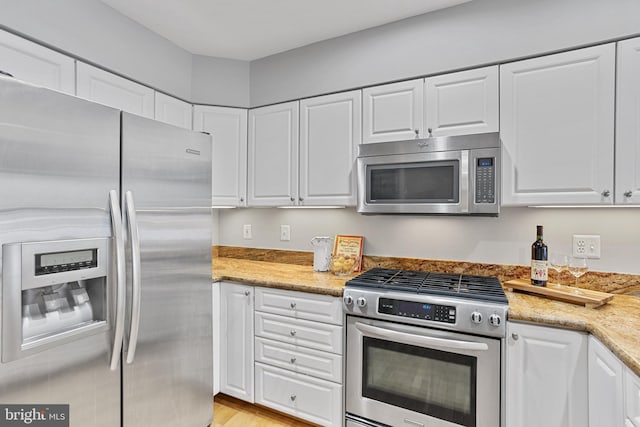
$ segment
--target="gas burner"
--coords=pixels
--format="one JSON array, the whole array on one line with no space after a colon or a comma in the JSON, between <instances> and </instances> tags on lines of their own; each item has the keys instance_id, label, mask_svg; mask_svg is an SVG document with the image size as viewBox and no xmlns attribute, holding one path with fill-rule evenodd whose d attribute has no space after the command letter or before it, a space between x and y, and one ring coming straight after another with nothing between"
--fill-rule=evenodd
<instances>
[{"instance_id":1,"label":"gas burner","mask_svg":"<svg viewBox=\"0 0 640 427\"><path fill-rule=\"evenodd\" d=\"M482 301L490 301L500 303L508 303L505 293L498 279L494 277L443 273L436 273L378 268L374 268L346 282L346 287L376 288L417 294L451 296L472 299Z\"/></svg>"}]
</instances>

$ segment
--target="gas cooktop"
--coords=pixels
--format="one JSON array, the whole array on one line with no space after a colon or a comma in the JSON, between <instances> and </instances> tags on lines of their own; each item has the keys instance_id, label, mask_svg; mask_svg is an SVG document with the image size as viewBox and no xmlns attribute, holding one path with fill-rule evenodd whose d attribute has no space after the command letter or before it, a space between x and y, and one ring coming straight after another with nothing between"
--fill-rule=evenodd
<instances>
[{"instance_id":1,"label":"gas cooktop","mask_svg":"<svg viewBox=\"0 0 640 427\"><path fill-rule=\"evenodd\" d=\"M464 298L480 301L509 304L499 280L495 277L428 272L424 272L379 268L373 268L346 282L347 288L365 288L390 290L423 295L437 295Z\"/></svg>"}]
</instances>

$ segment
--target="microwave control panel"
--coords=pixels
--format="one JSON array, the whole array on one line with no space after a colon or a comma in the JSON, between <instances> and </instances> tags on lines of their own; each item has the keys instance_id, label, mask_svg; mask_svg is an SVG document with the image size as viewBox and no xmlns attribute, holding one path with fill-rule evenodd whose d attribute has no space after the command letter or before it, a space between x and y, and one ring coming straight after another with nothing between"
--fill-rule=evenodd
<instances>
[{"instance_id":1,"label":"microwave control panel","mask_svg":"<svg viewBox=\"0 0 640 427\"><path fill-rule=\"evenodd\" d=\"M443 305L401 300L386 298L379 298L378 303L378 312L380 313L392 315L433 321L454 324L456 323L456 307Z\"/></svg>"},{"instance_id":2,"label":"microwave control panel","mask_svg":"<svg viewBox=\"0 0 640 427\"><path fill-rule=\"evenodd\" d=\"M486 203L487 204L494 204L496 191L495 190L495 159L492 157L485 157L483 158L478 158L477 161L475 171L475 203L480 204Z\"/></svg>"}]
</instances>

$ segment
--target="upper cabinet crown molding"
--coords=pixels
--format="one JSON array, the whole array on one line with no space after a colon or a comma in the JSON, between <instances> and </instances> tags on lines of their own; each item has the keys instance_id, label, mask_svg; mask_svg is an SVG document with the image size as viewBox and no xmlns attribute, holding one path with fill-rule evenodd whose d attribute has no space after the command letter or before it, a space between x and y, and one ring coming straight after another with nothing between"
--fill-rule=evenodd
<instances>
[{"instance_id":1,"label":"upper cabinet crown molding","mask_svg":"<svg viewBox=\"0 0 640 427\"><path fill-rule=\"evenodd\" d=\"M404 140L423 136L423 79L406 81L367 88L362 90L363 104L363 133L362 138L364 143Z\"/></svg>"},{"instance_id":2,"label":"upper cabinet crown molding","mask_svg":"<svg viewBox=\"0 0 640 427\"><path fill-rule=\"evenodd\" d=\"M445 136L495 132L499 131L498 104L498 66L487 67L440 75L426 78L424 82L425 126L428 135L437 136Z\"/></svg>"},{"instance_id":3,"label":"upper cabinet crown molding","mask_svg":"<svg viewBox=\"0 0 640 427\"><path fill-rule=\"evenodd\" d=\"M75 60L59 53L5 31L0 30L0 70L10 74L17 79L32 83L40 86L74 95L75 91Z\"/></svg>"},{"instance_id":4,"label":"upper cabinet crown molding","mask_svg":"<svg viewBox=\"0 0 640 427\"><path fill-rule=\"evenodd\" d=\"M155 91L147 87L100 69L78 61L77 66L77 96L134 114L153 119L155 114L154 99Z\"/></svg>"},{"instance_id":5,"label":"upper cabinet crown molding","mask_svg":"<svg viewBox=\"0 0 640 427\"><path fill-rule=\"evenodd\" d=\"M329 205L354 206L356 201L355 174L352 173L356 155L357 145L361 143L361 91L353 91L300 100L300 178L299 185L300 191L299 204L307 206L314 205Z\"/></svg>"},{"instance_id":6,"label":"upper cabinet crown molding","mask_svg":"<svg viewBox=\"0 0 640 427\"><path fill-rule=\"evenodd\" d=\"M155 92L155 109L154 118L159 121L187 129L192 129L193 113L193 105L186 102L159 92Z\"/></svg>"},{"instance_id":7,"label":"upper cabinet crown molding","mask_svg":"<svg viewBox=\"0 0 640 427\"><path fill-rule=\"evenodd\" d=\"M640 37L619 42L618 47L616 129L616 151L615 200L616 204L640 204L640 77Z\"/></svg>"},{"instance_id":8,"label":"upper cabinet crown molding","mask_svg":"<svg viewBox=\"0 0 640 427\"><path fill-rule=\"evenodd\" d=\"M294 101L250 110L249 115L248 154L248 206L289 206L298 204L298 177L299 101Z\"/></svg>"},{"instance_id":9,"label":"upper cabinet crown molding","mask_svg":"<svg viewBox=\"0 0 640 427\"><path fill-rule=\"evenodd\" d=\"M194 130L209 132L212 137L212 205L217 206L230 206L239 207L246 206L247 154L247 110L240 108L205 106L195 105L194 110Z\"/></svg>"},{"instance_id":10,"label":"upper cabinet crown molding","mask_svg":"<svg viewBox=\"0 0 640 427\"><path fill-rule=\"evenodd\" d=\"M502 149L502 205L571 204L611 204L613 199L614 133L615 44L611 43L505 64L500 67L500 110Z\"/></svg>"}]
</instances>

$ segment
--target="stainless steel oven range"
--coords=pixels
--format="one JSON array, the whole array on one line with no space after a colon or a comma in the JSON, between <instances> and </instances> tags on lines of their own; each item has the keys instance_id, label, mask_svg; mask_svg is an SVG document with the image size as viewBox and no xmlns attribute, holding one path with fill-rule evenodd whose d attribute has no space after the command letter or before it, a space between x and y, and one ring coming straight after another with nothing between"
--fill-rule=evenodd
<instances>
[{"instance_id":1,"label":"stainless steel oven range","mask_svg":"<svg viewBox=\"0 0 640 427\"><path fill-rule=\"evenodd\" d=\"M346 343L346 427L372 426L443 427L504 427L504 381L507 299L498 279L491 277L410 271L374 268L347 282L343 296L344 309L347 315Z\"/></svg>"}]
</instances>

